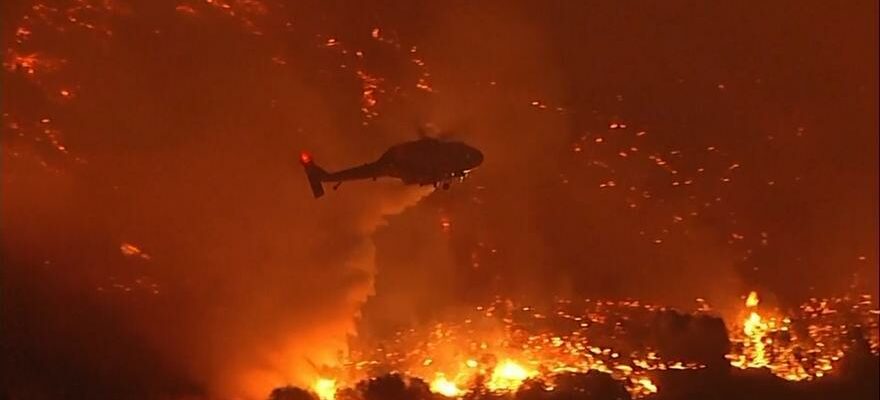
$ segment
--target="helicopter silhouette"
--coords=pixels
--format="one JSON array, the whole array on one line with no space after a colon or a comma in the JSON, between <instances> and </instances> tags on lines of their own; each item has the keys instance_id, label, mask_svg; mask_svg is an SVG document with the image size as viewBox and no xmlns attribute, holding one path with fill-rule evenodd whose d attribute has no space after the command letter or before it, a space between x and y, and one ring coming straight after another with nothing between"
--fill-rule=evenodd
<instances>
[{"instance_id":1,"label":"helicopter silhouette","mask_svg":"<svg viewBox=\"0 0 880 400\"><path fill-rule=\"evenodd\" d=\"M387 177L401 179L404 184L424 186L428 185L449 189L451 181L456 180L461 181L473 170L482 164L484 158L481 151L460 141L445 140L429 136L423 128L418 128L419 139L398 144L390 147L377 160L357 166L333 172L329 172L317 165L309 152L303 151L300 156L300 161L304 168L314 197L319 198L325 194L323 183L334 183L333 190L337 189L345 181L372 179Z\"/></svg>"}]
</instances>

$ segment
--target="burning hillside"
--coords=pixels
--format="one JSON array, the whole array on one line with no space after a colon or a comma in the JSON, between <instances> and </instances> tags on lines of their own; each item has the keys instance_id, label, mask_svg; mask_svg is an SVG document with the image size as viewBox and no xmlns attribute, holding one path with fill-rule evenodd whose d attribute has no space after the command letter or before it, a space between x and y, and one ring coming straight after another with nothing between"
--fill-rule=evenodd
<instances>
[{"instance_id":1,"label":"burning hillside","mask_svg":"<svg viewBox=\"0 0 880 400\"><path fill-rule=\"evenodd\" d=\"M761 396L777 400L860 396L877 382L863 377L877 368L878 229L877 2L806 0L718 3L668 0L661 3L508 1L444 2L341 0L0 0L2 55L0 103L0 346L3 350L0 399L257 400L266 398L335 400L640 398L653 400ZM346 184L316 201L299 161L336 171L377 159L390 148L415 140L430 126L438 142L464 142L482 162L434 170L434 157L391 158L361 179L399 172L399 159L415 160L429 167L412 176L468 178L443 191L382 178Z\"/></svg>"},{"instance_id":2,"label":"burning hillside","mask_svg":"<svg viewBox=\"0 0 880 400\"><path fill-rule=\"evenodd\" d=\"M726 333L720 320L711 316L713 312L707 303L701 302L696 309L686 313L636 301L558 300L552 308L544 309L502 300L470 310L460 320L440 322L420 329L413 328L397 332L392 339L375 342L353 341L349 355L341 359L336 368L325 368L311 389L322 399L333 399L336 392L357 397L352 390L357 382L396 373L426 382L431 393L452 398L470 398L480 393L516 393L522 386L540 384L544 391L554 391L558 380L570 375L594 372L606 374L619 383L634 398L650 397L663 390L657 382L662 374L677 370L724 369L725 364L744 369L765 368L777 377L791 381L808 381L834 375L848 356L868 351L876 357L878 350L878 311L871 297L812 299L788 315L778 310L760 308L757 294L751 291L741 312L744 317L729 324Z\"/></svg>"},{"instance_id":3,"label":"burning hillside","mask_svg":"<svg viewBox=\"0 0 880 400\"><path fill-rule=\"evenodd\" d=\"M740 368L767 368L775 375L791 381L812 380L830 374L851 348L861 340L866 341L871 352L876 355L878 351L878 311L870 296L863 295L855 299L848 298L810 299L791 315L786 315L777 310L759 310L759 298L755 292L751 292L746 301L745 317L730 334L734 347L728 356L733 366Z\"/></svg>"}]
</instances>

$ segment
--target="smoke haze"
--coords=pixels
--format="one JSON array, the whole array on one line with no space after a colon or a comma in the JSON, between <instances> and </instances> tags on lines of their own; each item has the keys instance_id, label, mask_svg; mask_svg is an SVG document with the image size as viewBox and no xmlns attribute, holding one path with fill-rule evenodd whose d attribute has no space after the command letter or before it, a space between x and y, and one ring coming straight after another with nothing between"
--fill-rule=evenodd
<instances>
[{"instance_id":1,"label":"smoke haze","mask_svg":"<svg viewBox=\"0 0 880 400\"><path fill-rule=\"evenodd\" d=\"M820 1L714 5L675 1L657 5L611 2L303 2L81 1L13 1L0 5L5 53L2 88L2 334L5 389L12 398L265 398L275 386L308 382L345 347L348 335L381 335L402 324L421 322L503 295L542 303L556 296L634 298L685 308L699 296L722 308L741 303L742 294L759 289L773 302L788 307L814 295L878 292L877 4L863 0L831 5ZM416 127L430 122L484 152L486 164L448 192L403 186L395 181L348 183L314 200L296 157L307 148L328 171L371 161L391 145L415 138Z\"/></svg>"}]
</instances>

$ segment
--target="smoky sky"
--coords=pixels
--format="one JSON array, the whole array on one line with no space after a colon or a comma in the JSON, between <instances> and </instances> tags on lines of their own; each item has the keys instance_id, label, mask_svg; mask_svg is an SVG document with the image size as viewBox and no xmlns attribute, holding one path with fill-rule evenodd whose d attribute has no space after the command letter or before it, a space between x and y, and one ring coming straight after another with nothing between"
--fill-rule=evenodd
<instances>
[{"instance_id":1,"label":"smoky sky","mask_svg":"<svg viewBox=\"0 0 880 400\"><path fill-rule=\"evenodd\" d=\"M783 1L770 3L628 2L240 2L7 2L2 6L3 36L2 226L4 386L12 398L264 398L272 388L313 378L315 365L330 360L358 325L364 335L403 323L424 321L501 295L539 302L557 297L632 297L686 308L698 296L724 307L753 289L785 308L812 296L877 292L877 4L870 2ZM395 181L347 183L319 200L313 199L296 156L305 148L328 171L376 159L389 145L414 138L417 125L431 123L485 152L485 164L447 192L405 186ZM136 245L140 254L124 254L123 244ZM33 55L41 62L26 64L15 57Z\"/></svg>"}]
</instances>

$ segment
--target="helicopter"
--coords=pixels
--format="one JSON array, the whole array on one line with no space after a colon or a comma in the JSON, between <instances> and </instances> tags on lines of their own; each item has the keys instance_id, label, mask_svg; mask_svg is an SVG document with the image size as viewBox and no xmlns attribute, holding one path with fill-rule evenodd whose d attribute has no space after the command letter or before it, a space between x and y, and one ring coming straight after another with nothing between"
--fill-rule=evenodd
<instances>
[{"instance_id":1,"label":"helicopter","mask_svg":"<svg viewBox=\"0 0 880 400\"><path fill-rule=\"evenodd\" d=\"M303 151L300 155L300 162L304 168L314 197L319 198L325 194L323 183L334 183L334 191L345 181L362 180L386 177L400 179L405 185L432 185L436 188L449 189L451 181L456 180L462 181L470 172L482 164L484 158L481 151L460 141L447 141L426 135L423 129L419 129L420 139L397 144L389 148L377 160L357 166L333 172L329 172L317 165L310 152Z\"/></svg>"}]
</instances>

